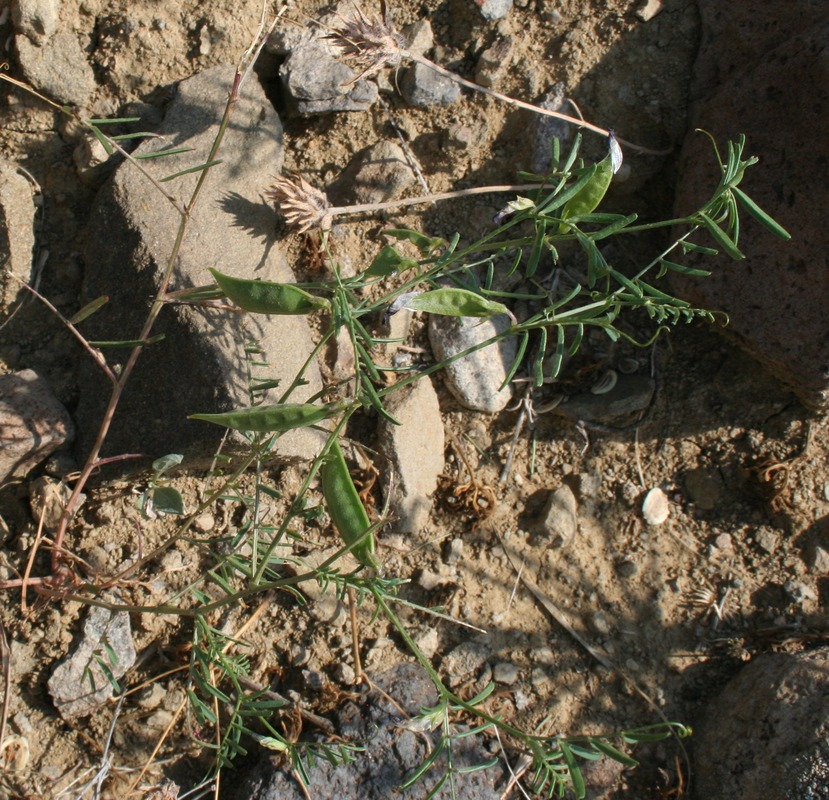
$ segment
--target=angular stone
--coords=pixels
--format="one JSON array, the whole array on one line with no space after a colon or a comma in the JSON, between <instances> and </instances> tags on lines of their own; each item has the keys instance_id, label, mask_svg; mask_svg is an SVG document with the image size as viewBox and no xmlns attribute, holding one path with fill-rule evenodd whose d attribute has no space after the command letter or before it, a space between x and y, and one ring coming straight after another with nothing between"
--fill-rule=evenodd
<instances>
[{"instance_id":1,"label":"angular stone","mask_svg":"<svg viewBox=\"0 0 829 800\"><path fill-rule=\"evenodd\" d=\"M829 160L829 139L825 136L824 109L829 101L829 5L818 0L770 0L764 3L704 1L700 3L703 35L691 90L693 101L689 129L701 128L713 134L723 153L726 141L740 131L747 135L746 155L757 156L761 162L749 170L741 188L792 233L792 241L777 239L744 213L739 242L745 261L684 258L687 265L715 267L710 278L673 278L674 290L694 305L727 311L731 322L722 330L791 385L806 404L823 407L829 399L829 338L826 334L826 299L829 295L829 272L823 239L812 232L823 230L823 209L829 205L829 186L819 165ZM676 211L680 216L698 208L708 198L720 175L708 138L691 132L683 146ZM791 136L789 119L798 119L798 135L795 143ZM695 240L713 244L700 235Z\"/></svg>"},{"instance_id":2,"label":"angular stone","mask_svg":"<svg viewBox=\"0 0 829 800\"><path fill-rule=\"evenodd\" d=\"M329 46L315 37L301 42L290 54L279 70L280 77L299 114L309 114L342 111L363 111L371 107L378 97L378 90L374 83L362 79L351 84L356 75L347 65L335 58Z\"/></svg>"},{"instance_id":3,"label":"angular stone","mask_svg":"<svg viewBox=\"0 0 829 800\"><path fill-rule=\"evenodd\" d=\"M80 41L74 33L55 33L43 47L32 43L26 35L16 35L15 42L18 59L25 80L57 102L75 106L83 106L96 87L95 77L91 66L87 60Z\"/></svg>"},{"instance_id":4,"label":"angular stone","mask_svg":"<svg viewBox=\"0 0 829 800\"><path fill-rule=\"evenodd\" d=\"M449 105L457 101L460 97L460 86L455 82L418 61L406 70L400 83L400 91L406 101L412 106L425 107L436 105Z\"/></svg>"},{"instance_id":5,"label":"angular stone","mask_svg":"<svg viewBox=\"0 0 829 800\"><path fill-rule=\"evenodd\" d=\"M382 141L358 152L352 159L337 181L331 186L328 194L333 203L340 205L383 202L400 197L405 190L416 183L416 176L402 147L395 142Z\"/></svg>"},{"instance_id":6,"label":"angular stone","mask_svg":"<svg viewBox=\"0 0 829 800\"><path fill-rule=\"evenodd\" d=\"M506 36L499 39L482 53L476 66L475 82L484 87L491 88L506 74L512 62L515 42L513 36Z\"/></svg>"},{"instance_id":7,"label":"angular stone","mask_svg":"<svg viewBox=\"0 0 829 800\"><path fill-rule=\"evenodd\" d=\"M543 510L534 526L538 534L549 538L558 547L565 546L571 542L578 530L577 507L576 498L569 486L564 484L549 494Z\"/></svg>"},{"instance_id":8,"label":"angular stone","mask_svg":"<svg viewBox=\"0 0 829 800\"><path fill-rule=\"evenodd\" d=\"M43 42L58 30L60 5L58 0L14 0L11 4L11 12L12 22L17 33L25 35L34 42Z\"/></svg>"},{"instance_id":9,"label":"angular stone","mask_svg":"<svg viewBox=\"0 0 829 800\"><path fill-rule=\"evenodd\" d=\"M31 184L11 163L0 161L0 263L4 267L0 273L0 321L5 320L7 313L21 300L29 295L19 281L30 283L35 239L34 233L35 211Z\"/></svg>"},{"instance_id":10,"label":"angular stone","mask_svg":"<svg viewBox=\"0 0 829 800\"><path fill-rule=\"evenodd\" d=\"M808 653L792 654L762 654L752 659L708 706L700 723L695 726L695 773L697 777L694 796L698 800L731 800L735 798L763 798L767 800L787 800L795 798L826 798L829 783L829 652L826 648Z\"/></svg>"},{"instance_id":11,"label":"angular stone","mask_svg":"<svg viewBox=\"0 0 829 800\"><path fill-rule=\"evenodd\" d=\"M491 21L497 20L503 18L512 10L513 4L513 0L473 0L484 19Z\"/></svg>"},{"instance_id":12,"label":"angular stone","mask_svg":"<svg viewBox=\"0 0 829 800\"><path fill-rule=\"evenodd\" d=\"M81 638L71 653L54 671L48 682L48 689L56 708L63 718L67 720L87 716L113 696L113 686L105 671L109 671L117 681L135 664L136 652L132 639L129 615L125 612L115 613L100 607L90 607Z\"/></svg>"},{"instance_id":13,"label":"angular stone","mask_svg":"<svg viewBox=\"0 0 829 800\"><path fill-rule=\"evenodd\" d=\"M186 419L191 413L224 411L249 405L246 344L253 341L262 349L251 360L267 362L268 367L252 367L255 378L279 379L280 387L265 396L272 403L293 380L313 348L305 317L253 315L187 305L169 305L163 308L153 333L163 333L166 339L145 348L129 381L103 453L143 452L154 458L174 451L186 455L186 466L208 465L225 432L222 427ZM282 165L282 127L262 88L253 79L244 86L219 154L223 162L209 172L182 246L169 288L173 291L212 283L209 266L240 277L287 281L295 280L274 240L274 211L259 199L267 181ZM89 225L85 300L107 294L110 302L84 323L91 339L134 338L140 331L175 241L179 216L146 178L127 162L100 192ZM215 135L231 86L233 67L216 67L182 82L159 131L165 137L142 143L137 153L159 150L165 142L194 149L188 153L141 162L157 178L204 163ZM81 365L81 395L77 415L83 454L87 452L99 424L110 386L88 358ZM307 428L280 437L273 454L277 457L312 456L323 437ZM315 362L305 372L307 383L290 396L298 402L321 390L321 379ZM193 173L164 184L180 198L188 198L198 176ZM109 359L125 359L124 350L107 350Z\"/></svg>"},{"instance_id":14,"label":"angular stone","mask_svg":"<svg viewBox=\"0 0 829 800\"><path fill-rule=\"evenodd\" d=\"M500 388L517 353L517 346L514 337L508 337L494 344L484 347L448 364L442 371L449 389L461 405L471 410L487 413L496 413L504 409L511 399L512 393L511 387ZM509 328L511 322L505 315L484 319L446 316L431 314L429 321L429 338L435 358L440 362L487 340Z\"/></svg>"},{"instance_id":15,"label":"angular stone","mask_svg":"<svg viewBox=\"0 0 829 800\"><path fill-rule=\"evenodd\" d=\"M394 476L391 508L397 519L393 526L397 532L418 533L427 524L432 504L432 497L444 465L444 432L437 396L428 376L390 396L385 408L402 424L396 425L384 419L379 423L378 448L390 464Z\"/></svg>"},{"instance_id":16,"label":"angular stone","mask_svg":"<svg viewBox=\"0 0 829 800\"><path fill-rule=\"evenodd\" d=\"M58 448L73 438L75 429L71 417L58 400L54 396L45 380L32 370L23 371L0 376L0 478L0 482L13 475L24 475Z\"/></svg>"}]
</instances>

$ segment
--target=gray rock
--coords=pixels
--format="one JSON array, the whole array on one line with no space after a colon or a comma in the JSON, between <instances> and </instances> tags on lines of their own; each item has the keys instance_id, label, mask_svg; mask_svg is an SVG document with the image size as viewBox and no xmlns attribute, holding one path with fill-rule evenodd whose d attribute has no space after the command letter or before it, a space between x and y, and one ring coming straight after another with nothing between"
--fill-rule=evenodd
<instances>
[{"instance_id":1,"label":"gray rock","mask_svg":"<svg viewBox=\"0 0 829 800\"><path fill-rule=\"evenodd\" d=\"M494 44L481 53L476 68L475 82L484 87L491 88L495 86L508 70L512 61L515 42L513 36L506 36L496 40Z\"/></svg>"},{"instance_id":2,"label":"gray rock","mask_svg":"<svg viewBox=\"0 0 829 800\"><path fill-rule=\"evenodd\" d=\"M26 35L17 35L14 40L20 66L24 79L36 88L57 102L80 107L85 104L96 87L95 77L91 66L87 60L82 45L74 33L55 33L44 46L35 45Z\"/></svg>"},{"instance_id":3,"label":"gray rock","mask_svg":"<svg viewBox=\"0 0 829 800\"><path fill-rule=\"evenodd\" d=\"M484 19L491 21L500 19L508 15L513 6L513 0L473 0Z\"/></svg>"},{"instance_id":4,"label":"gray rock","mask_svg":"<svg viewBox=\"0 0 829 800\"><path fill-rule=\"evenodd\" d=\"M58 448L72 439L75 431L73 423L68 413L54 396L45 380L32 370L23 371L0 376L0 478L1 482L14 475L23 476Z\"/></svg>"},{"instance_id":5,"label":"gray rock","mask_svg":"<svg viewBox=\"0 0 829 800\"><path fill-rule=\"evenodd\" d=\"M639 567L635 561L629 560L623 560L616 567L616 572L621 578L628 579L636 576L639 571Z\"/></svg>"},{"instance_id":6,"label":"gray rock","mask_svg":"<svg viewBox=\"0 0 829 800\"><path fill-rule=\"evenodd\" d=\"M591 423L621 425L631 421L633 417L647 409L653 397L654 387L653 381L647 377L636 375L619 375L617 383L612 390L604 394L582 393L568 398L557 406L551 412L573 420Z\"/></svg>"},{"instance_id":7,"label":"gray rock","mask_svg":"<svg viewBox=\"0 0 829 800\"><path fill-rule=\"evenodd\" d=\"M449 105L457 101L460 97L460 85L423 64L416 62L406 70L400 82L400 91L407 103L413 106L424 107L435 105Z\"/></svg>"},{"instance_id":8,"label":"gray rock","mask_svg":"<svg viewBox=\"0 0 829 800\"><path fill-rule=\"evenodd\" d=\"M829 573L829 551L825 548L818 545L814 549L811 555L810 563L811 571L817 576L826 577Z\"/></svg>"},{"instance_id":9,"label":"gray rock","mask_svg":"<svg viewBox=\"0 0 829 800\"><path fill-rule=\"evenodd\" d=\"M407 533L419 533L428 522L432 504L432 497L444 465L444 431L437 396L428 376L390 396L385 408L402 424L396 426L383 418L379 424L378 448L390 465L394 476L391 509L398 520L394 524L394 530Z\"/></svg>"},{"instance_id":10,"label":"gray rock","mask_svg":"<svg viewBox=\"0 0 829 800\"><path fill-rule=\"evenodd\" d=\"M99 188L123 160L123 156L119 152L108 153L99 139L90 132L84 132L81 137L73 152L73 160L79 177L84 184L93 188Z\"/></svg>"},{"instance_id":11,"label":"gray rock","mask_svg":"<svg viewBox=\"0 0 829 800\"><path fill-rule=\"evenodd\" d=\"M710 277L700 279L672 276L673 289L694 305L726 311L731 322L721 330L787 382L807 404L821 406L829 402L829 339L826 335L826 299L829 294L829 279L822 240L812 234L823 227L822 209L829 205L829 185L815 165L829 159L829 144L823 128L825 107L829 99L829 52L824 48L829 34L829 6L817 0L772 0L762 3L705 1L699 3L703 34L692 82L689 132L699 127L714 135L722 151L737 130L747 134L747 155L759 157L760 164L750 169L741 188L791 232L792 241L780 241L748 217L740 232L740 247L747 257L741 262L723 260ZM676 209L677 215L685 215L706 201L719 173L708 137L691 132L683 145ZM791 148L786 119L798 118L798 147ZM684 261L690 266L700 266L694 258ZM775 109L771 119L768 113L770 101Z\"/></svg>"},{"instance_id":12,"label":"gray rock","mask_svg":"<svg viewBox=\"0 0 829 800\"><path fill-rule=\"evenodd\" d=\"M751 660L708 706L700 723L695 725L694 756L696 780L694 797L698 800L726 800L756 798L767 800L826 800L829 796L829 652L826 648L808 653L760 655Z\"/></svg>"},{"instance_id":13,"label":"gray rock","mask_svg":"<svg viewBox=\"0 0 829 800\"><path fill-rule=\"evenodd\" d=\"M132 639L129 614L122 612L114 613L100 607L91 607L84 625L82 635L70 654L54 671L48 682L48 689L56 708L63 718L67 720L87 716L113 696L114 688L101 664L118 680L135 664L136 652Z\"/></svg>"},{"instance_id":14,"label":"gray rock","mask_svg":"<svg viewBox=\"0 0 829 800\"><path fill-rule=\"evenodd\" d=\"M563 547L571 543L578 530L577 511L577 501L570 487L564 484L549 495L541 514L534 527L539 535L549 538L556 547Z\"/></svg>"},{"instance_id":15,"label":"gray rock","mask_svg":"<svg viewBox=\"0 0 829 800\"><path fill-rule=\"evenodd\" d=\"M171 452L184 453L190 466L206 464L225 433L221 427L186 419L191 413L221 411L249 405L245 345L252 339L262 348L255 360L267 362L268 368L255 368L255 377L280 379L280 390L293 380L314 346L305 317L234 314L217 309L172 304L163 309L154 332L167 338L143 351L106 443L107 453L140 452L156 457ZM260 200L264 184L282 166L281 125L261 87L253 80L246 84L225 136L220 165L210 171L181 250L170 288L176 290L210 283L209 265L241 277L288 281L294 279L274 241L274 212ZM87 300L106 294L111 302L84 323L91 339L133 338L140 329L155 294L176 235L178 215L142 175L129 164L124 164L99 194L90 220L85 291ZM233 68L217 67L182 82L159 131L171 145L193 147L192 152L142 162L156 178L202 163L214 138L231 84ZM87 359L82 363L80 385L84 387L77 412L82 451L86 452L97 430L108 393L108 384ZM274 457L305 457L313 454L322 440L321 434L305 429L279 438ZM322 388L316 363L304 375L309 382L290 397L298 402ZM167 184L179 197L189 197L197 176L187 175ZM138 154L160 149L162 142L156 139L140 144ZM119 349L107 355L124 358Z\"/></svg>"},{"instance_id":16,"label":"gray rock","mask_svg":"<svg viewBox=\"0 0 829 800\"><path fill-rule=\"evenodd\" d=\"M30 296L18 281L29 283L32 277L32 268L35 239L34 233L35 211L31 185L25 177L17 172L16 167L8 162L0 161L0 262L3 266L0 276L0 321L5 320L7 314L18 301ZM10 275L19 279L15 280Z\"/></svg>"},{"instance_id":17,"label":"gray rock","mask_svg":"<svg viewBox=\"0 0 829 800\"><path fill-rule=\"evenodd\" d=\"M458 686L470 677L475 677L491 655L491 645L485 636L463 642L444 655L442 661L442 670L450 686Z\"/></svg>"},{"instance_id":18,"label":"gray rock","mask_svg":"<svg viewBox=\"0 0 829 800\"><path fill-rule=\"evenodd\" d=\"M770 555L776 551L779 545L780 539L779 535L770 529L762 528L755 532L754 538L759 548ZM829 567L829 561L826 566Z\"/></svg>"},{"instance_id":19,"label":"gray rock","mask_svg":"<svg viewBox=\"0 0 829 800\"><path fill-rule=\"evenodd\" d=\"M11 4L11 18L16 32L24 35L36 43L42 43L56 32L59 24L59 0L14 0Z\"/></svg>"},{"instance_id":20,"label":"gray rock","mask_svg":"<svg viewBox=\"0 0 829 800\"><path fill-rule=\"evenodd\" d=\"M512 396L511 386L500 388L517 353L517 347L514 337L508 337L499 342L477 350L448 364L442 371L448 387L460 404L471 410L487 413L497 413L506 407ZM435 358L439 361L452 357L510 328L510 320L504 315L482 320L474 318L443 316L432 313L429 320L429 338Z\"/></svg>"},{"instance_id":21,"label":"gray rock","mask_svg":"<svg viewBox=\"0 0 829 800\"><path fill-rule=\"evenodd\" d=\"M426 658L431 659L437 653L440 643L440 639L437 627L430 627L416 636L414 640L417 646Z\"/></svg>"},{"instance_id":22,"label":"gray rock","mask_svg":"<svg viewBox=\"0 0 829 800\"><path fill-rule=\"evenodd\" d=\"M336 798L340 800L386 800L400 795L412 800L423 800L445 768L445 762L440 758L433 771L402 794L399 787L428 756L437 743L437 735L430 732L419 734L407 730L400 714L400 708L412 716L420 715L422 708L436 705L437 695L425 672L415 664L399 664L373 680L385 694L371 693L359 703L349 702L337 713L337 730L346 740L365 747L351 764L334 766L321 757L309 768L308 791L312 797ZM462 772L456 774L456 796L468 800L497 800L500 793L494 788L501 778L501 771L497 768L464 773L462 768L488 761L488 755L479 736L464 736L453 744L453 766ZM272 758L264 757L259 765L244 773L229 796L238 800L301 800L305 797L289 767L275 764ZM446 784L433 796L438 800L449 800L450 790ZM392 705L387 698L392 697L399 706Z\"/></svg>"},{"instance_id":23,"label":"gray rock","mask_svg":"<svg viewBox=\"0 0 829 800\"><path fill-rule=\"evenodd\" d=\"M400 197L405 190L416 183L417 179L402 147L395 142L382 141L358 152L352 159L337 181L330 187L328 194L334 204L341 205L385 202Z\"/></svg>"},{"instance_id":24,"label":"gray rock","mask_svg":"<svg viewBox=\"0 0 829 800\"><path fill-rule=\"evenodd\" d=\"M404 28L403 33L407 43L407 50L412 53L422 56L429 52L434 47L434 37L432 28L428 19L421 19L416 22Z\"/></svg>"},{"instance_id":25,"label":"gray rock","mask_svg":"<svg viewBox=\"0 0 829 800\"><path fill-rule=\"evenodd\" d=\"M612 629L611 623L606 614L600 611L591 613L588 619L589 626L594 633L600 636L607 636Z\"/></svg>"},{"instance_id":26,"label":"gray rock","mask_svg":"<svg viewBox=\"0 0 829 800\"><path fill-rule=\"evenodd\" d=\"M39 526L42 520L44 532L54 532L57 528L67 502L71 495L71 489L64 483L45 476L40 476L29 484L29 497L30 507L34 521Z\"/></svg>"},{"instance_id":27,"label":"gray rock","mask_svg":"<svg viewBox=\"0 0 829 800\"><path fill-rule=\"evenodd\" d=\"M370 81L360 80L350 84L357 74L341 61L336 60L329 46L317 38L304 40L293 50L280 68L280 77L298 113L303 115L341 111L361 111L369 109L378 98L377 86Z\"/></svg>"},{"instance_id":28,"label":"gray rock","mask_svg":"<svg viewBox=\"0 0 829 800\"><path fill-rule=\"evenodd\" d=\"M498 683L509 685L515 684L519 678L519 668L512 662L497 662L493 668L493 679Z\"/></svg>"},{"instance_id":29,"label":"gray rock","mask_svg":"<svg viewBox=\"0 0 829 800\"><path fill-rule=\"evenodd\" d=\"M663 10L664 4L663 0L646 0L636 9L636 16L643 22L648 22L656 16Z\"/></svg>"}]
</instances>

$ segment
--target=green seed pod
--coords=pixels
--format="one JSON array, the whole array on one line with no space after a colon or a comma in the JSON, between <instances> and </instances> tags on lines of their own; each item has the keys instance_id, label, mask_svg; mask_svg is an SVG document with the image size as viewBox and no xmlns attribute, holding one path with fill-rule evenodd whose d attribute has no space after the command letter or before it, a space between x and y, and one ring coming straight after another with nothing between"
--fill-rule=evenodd
<instances>
[{"instance_id":1,"label":"green seed pod","mask_svg":"<svg viewBox=\"0 0 829 800\"><path fill-rule=\"evenodd\" d=\"M210 270L220 288L227 298L244 310L254 313L285 315L307 314L317 310L330 307L330 303L327 299L315 296L293 284L279 283L266 281L243 279L225 275L212 268Z\"/></svg>"},{"instance_id":2,"label":"green seed pod","mask_svg":"<svg viewBox=\"0 0 829 800\"><path fill-rule=\"evenodd\" d=\"M596 165L596 171L586 185L566 203L561 215L562 219L593 213L604 197L610 185L614 173L612 156L609 154ZM559 233L568 233L571 226L562 223L559 228Z\"/></svg>"},{"instance_id":3,"label":"green seed pod","mask_svg":"<svg viewBox=\"0 0 829 800\"><path fill-rule=\"evenodd\" d=\"M373 532L366 535L371 526L368 516L350 474L338 441L334 440L321 470L322 491L329 514L335 527L346 545L351 545L358 542L351 551L354 556L362 565L377 569L379 565L374 555L375 547Z\"/></svg>"},{"instance_id":4,"label":"green seed pod","mask_svg":"<svg viewBox=\"0 0 829 800\"><path fill-rule=\"evenodd\" d=\"M443 288L417 294L407 298L403 306L408 309L442 315L473 317L489 317L501 314L510 314L505 304L490 300L483 296L467 290L458 288Z\"/></svg>"},{"instance_id":5,"label":"green seed pod","mask_svg":"<svg viewBox=\"0 0 829 800\"><path fill-rule=\"evenodd\" d=\"M244 408L222 413L193 414L188 418L209 422L236 430L256 432L282 432L319 423L343 410L345 406L341 403L325 405L284 403L273 405Z\"/></svg>"}]
</instances>

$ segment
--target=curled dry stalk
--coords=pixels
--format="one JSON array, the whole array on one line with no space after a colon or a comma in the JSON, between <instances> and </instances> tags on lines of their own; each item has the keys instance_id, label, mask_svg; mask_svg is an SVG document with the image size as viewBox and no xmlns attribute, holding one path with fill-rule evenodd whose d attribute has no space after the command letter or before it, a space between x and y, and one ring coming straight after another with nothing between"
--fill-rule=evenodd
<instances>
[{"instance_id":1,"label":"curled dry stalk","mask_svg":"<svg viewBox=\"0 0 829 800\"><path fill-rule=\"evenodd\" d=\"M353 62L361 72L350 83L373 75L386 67L396 68L406 60L419 63L466 88L479 92L512 106L555 118L584 129L607 136L611 131L576 117L525 102L467 80L425 57L408 49L405 36L397 31L383 1L382 6L382 17L368 16L355 6L355 17L343 18L325 37L344 58ZM638 152L654 155L667 155L672 149L654 149L635 144L618 136L619 143Z\"/></svg>"}]
</instances>

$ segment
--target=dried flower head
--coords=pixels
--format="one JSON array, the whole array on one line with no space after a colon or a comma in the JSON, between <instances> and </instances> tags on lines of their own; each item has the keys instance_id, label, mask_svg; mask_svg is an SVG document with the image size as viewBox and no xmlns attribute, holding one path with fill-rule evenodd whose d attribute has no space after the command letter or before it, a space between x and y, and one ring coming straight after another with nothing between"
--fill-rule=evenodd
<instances>
[{"instance_id":1,"label":"dried flower head","mask_svg":"<svg viewBox=\"0 0 829 800\"><path fill-rule=\"evenodd\" d=\"M406 44L406 38L396 31L389 15L385 13L383 19L376 17L368 17L355 8L356 18L343 18L325 37L342 56L353 61L361 71L359 75L347 83L353 83L365 77L370 77L386 66L397 67L403 58Z\"/></svg>"},{"instance_id":2,"label":"dried flower head","mask_svg":"<svg viewBox=\"0 0 829 800\"><path fill-rule=\"evenodd\" d=\"M273 185L265 192L265 196L275 204L290 226L297 227L300 234L314 228L326 229L330 227L330 205L325 193L309 184L301 175L297 174L294 180L283 176L277 177Z\"/></svg>"}]
</instances>

